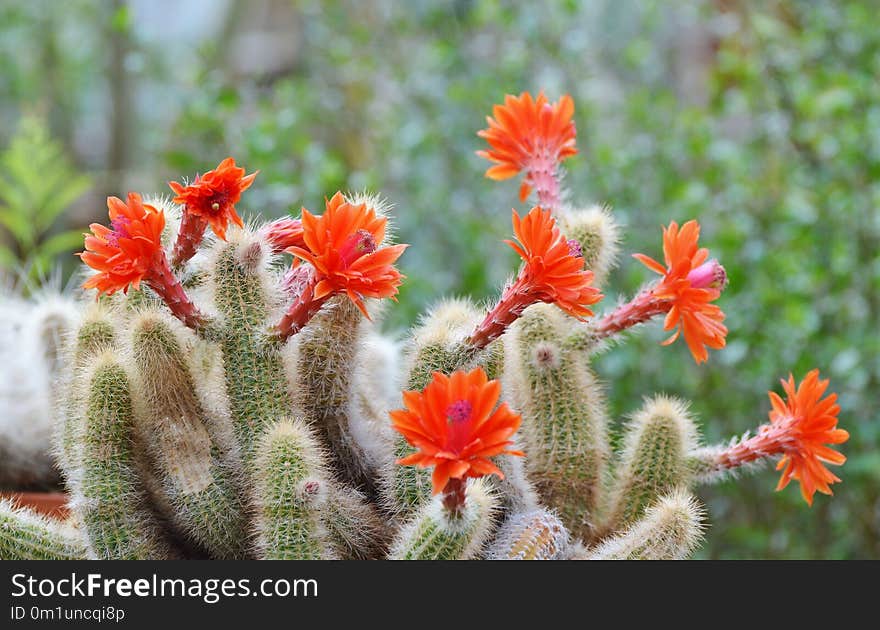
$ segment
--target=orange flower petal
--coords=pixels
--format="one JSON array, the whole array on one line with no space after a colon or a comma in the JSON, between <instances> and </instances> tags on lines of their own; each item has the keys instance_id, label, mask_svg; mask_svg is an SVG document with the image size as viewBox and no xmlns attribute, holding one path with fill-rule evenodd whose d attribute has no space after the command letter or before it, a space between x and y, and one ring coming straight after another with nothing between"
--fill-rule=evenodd
<instances>
[{"instance_id":1,"label":"orange flower petal","mask_svg":"<svg viewBox=\"0 0 880 630\"><path fill-rule=\"evenodd\" d=\"M643 254L632 255L649 269L663 276L659 283L651 290L656 299L671 302L664 323L664 330L676 329L676 333L662 344L670 345L682 334L691 353L698 364L708 359L707 347L717 349L724 348L728 330L722 323L726 316L717 305L710 303L720 296L720 289L710 286L692 286L689 274L706 262L709 254L708 249L698 247L700 224L693 219L680 227L674 220L663 231L663 249L666 266Z\"/></svg>"},{"instance_id":2,"label":"orange flower petal","mask_svg":"<svg viewBox=\"0 0 880 630\"><path fill-rule=\"evenodd\" d=\"M578 152L575 147L576 129L573 121L574 101L569 95L564 95L555 103L550 104L542 92L535 99L529 92L524 92L518 97L506 95L503 105L494 105L493 117L487 117L488 128L479 131L477 135L486 140L489 146L488 150L481 150L476 154L496 164L485 172L486 177L497 180L509 179L524 169L529 169L532 161L544 160L552 167ZM520 187L520 198L523 202L531 191L527 183Z\"/></svg>"},{"instance_id":3,"label":"orange flower petal","mask_svg":"<svg viewBox=\"0 0 880 630\"><path fill-rule=\"evenodd\" d=\"M807 503L811 505L816 491L831 494L829 484L841 481L822 464L842 465L847 459L844 455L825 445L845 443L849 436L848 432L837 428L839 407L833 403L837 397L834 393L822 398L828 386L828 380L819 380L819 371L813 369L796 388L793 376L782 382L786 395L785 401L773 392L769 392L771 406L769 430L752 439L758 441L775 439L774 444L785 453L778 466L786 466L776 489L784 488L792 478L800 481L802 494ZM770 446L758 446L768 450Z\"/></svg>"},{"instance_id":4,"label":"orange flower petal","mask_svg":"<svg viewBox=\"0 0 880 630\"><path fill-rule=\"evenodd\" d=\"M164 213L149 205L144 204L140 195L132 192L128 194L127 203L115 197L108 197L108 214L111 220L111 228L96 224L91 225L92 234L84 237L85 251L80 254L80 259L87 265L98 272L85 281L83 288L96 288L100 294L111 294L120 290L126 292L129 286L139 287L141 281L151 270L162 253L161 234L165 224Z\"/></svg>"},{"instance_id":5,"label":"orange flower petal","mask_svg":"<svg viewBox=\"0 0 880 630\"><path fill-rule=\"evenodd\" d=\"M587 306L597 303L603 297L599 290L592 286L593 272L583 269L583 258L575 256L549 211L536 206L522 219L513 211L513 225L518 243L507 242L523 259L525 263L517 281L538 301L553 303L574 316L580 318L593 314Z\"/></svg>"},{"instance_id":6,"label":"orange flower petal","mask_svg":"<svg viewBox=\"0 0 880 630\"><path fill-rule=\"evenodd\" d=\"M346 294L365 316L369 317L362 298L367 297L376 299L394 297L404 277L393 265L408 246L404 244L381 247L385 235L387 219L378 215L374 209L362 204L351 204L338 191L332 198L326 201L324 214L316 217L303 207L301 218L301 241L305 247L296 244L284 250L308 262L315 268L317 284L315 291L316 300L332 294Z\"/></svg>"},{"instance_id":7,"label":"orange flower petal","mask_svg":"<svg viewBox=\"0 0 880 630\"><path fill-rule=\"evenodd\" d=\"M243 223L234 206L240 200L242 192L251 186L258 172L245 176L245 169L236 166L233 158L227 157L216 168L196 177L192 183L185 185L175 182L169 182L169 186L176 195L173 202L185 205L185 212L207 219L218 238L225 240L226 230L230 221L243 228Z\"/></svg>"},{"instance_id":8,"label":"orange flower petal","mask_svg":"<svg viewBox=\"0 0 880 630\"><path fill-rule=\"evenodd\" d=\"M468 372L458 371L449 376L435 371L430 382L422 392L412 391L405 392L403 397L405 408L389 412L393 428L404 436L419 451L400 460L400 465L422 465L430 458L434 458L433 489L435 494L441 492L450 478L476 477L501 473L489 458L502 454L522 455L517 451L506 451L505 447L510 444L508 439L519 427L521 418L505 404L495 407L500 394L500 382L489 379L481 367Z\"/></svg>"}]
</instances>

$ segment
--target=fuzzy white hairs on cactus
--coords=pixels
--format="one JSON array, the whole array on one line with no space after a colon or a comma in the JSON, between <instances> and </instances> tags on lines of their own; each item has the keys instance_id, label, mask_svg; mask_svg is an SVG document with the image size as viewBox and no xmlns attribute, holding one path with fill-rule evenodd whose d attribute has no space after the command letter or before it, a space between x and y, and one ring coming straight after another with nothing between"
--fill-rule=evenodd
<instances>
[{"instance_id":1,"label":"fuzzy white hairs on cactus","mask_svg":"<svg viewBox=\"0 0 880 630\"><path fill-rule=\"evenodd\" d=\"M63 367L63 349L67 336L77 327L80 316L79 308L71 294L60 289L58 280L51 280L29 297L25 297L8 281L0 280L0 408L3 412L0 416L0 488L50 487L57 482L58 474L51 457L51 439L55 406L58 402L58 387Z\"/></svg>"}]
</instances>

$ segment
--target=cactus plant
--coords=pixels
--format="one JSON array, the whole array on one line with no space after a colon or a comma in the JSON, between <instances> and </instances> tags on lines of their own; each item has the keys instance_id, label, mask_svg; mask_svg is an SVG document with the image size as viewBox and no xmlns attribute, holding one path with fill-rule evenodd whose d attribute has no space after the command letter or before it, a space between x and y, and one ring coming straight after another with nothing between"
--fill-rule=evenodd
<instances>
[{"instance_id":1,"label":"cactus plant","mask_svg":"<svg viewBox=\"0 0 880 630\"><path fill-rule=\"evenodd\" d=\"M83 285L98 292L97 302L83 303L80 328L70 337L65 357L65 399L58 408L57 455L72 497L73 521L62 527L3 504L0 550L5 557L521 559L673 559L690 555L703 537L705 517L694 494L700 484L726 479L727 473L779 455L784 469L780 486L797 479L808 502L838 480L821 463L842 464L845 457L828 446L846 441L847 432L836 428L839 408L815 370L798 387L791 376L784 384L786 400L771 392L770 424L730 445L704 446L686 402L661 394L646 401L614 441L602 384L589 361L634 327L661 316L700 364L725 346L727 331L718 301L728 281L722 265L699 246L699 222L671 223L663 230L663 263L638 253L635 258L660 276L629 301L594 316L617 254L619 228L607 208L572 206L562 185L561 163L576 152L573 101L523 93L496 107L485 131L490 179L505 179L524 173L520 199L536 192L538 204L523 216L513 211L514 240L508 242L523 261L495 304L484 312L466 299L446 300L423 317L403 346L385 338L377 327L383 298L394 298L404 278L395 266L407 246L390 243L386 205L374 197L334 194L320 215L309 212L260 225L244 225L235 207L254 179L230 158L188 184L171 183L176 198L109 198L110 227L94 224L81 260L95 272Z\"/></svg>"},{"instance_id":2,"label":"cactus plant","mask_svg":"<svg viewBox=\"0 0 880 630\"><path fill-rule=\"evenodd\" d=\"M45 489L55 487L61 481L51 455L54 409L59 403L57 384L64 374L63 348L66 337L79 326L79 305L70 293L61 289L57 276L50 278L40 289L25 297L13 283L0 277L0 410L0 489Z\"/></svg>"}]
</instances>

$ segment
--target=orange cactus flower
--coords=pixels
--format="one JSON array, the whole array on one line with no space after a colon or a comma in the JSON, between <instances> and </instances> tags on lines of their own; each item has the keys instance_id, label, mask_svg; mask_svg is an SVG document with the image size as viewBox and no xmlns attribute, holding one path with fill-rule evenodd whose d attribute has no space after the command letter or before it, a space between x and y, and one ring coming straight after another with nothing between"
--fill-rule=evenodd
<instances>
[{"instance_id":1,"label":"orange cactus flower","mask_svg":"<svg viewBox=\"0 0 880 630\"><path fill-rule=\"evenodd\" d=\"M665 267L655 260L642 254L633 255L647 267L663 276L662 281L652 289L653 298L670 303L664 323L664 330L677 330L663 345L672 344L682 332L696 363L708 360L707 346L718 350L725 346L727 329L722 323L725 317L723 311L712 302L719 297L727 282L726 271L716 260L707 261L709 253L707 249L698 247L700 225L695 219L686 223L680 228L674 220L663 231L663 243Z\"/></svg>"},{"instance_id":2,"label":"orange cactus flower","mask_svg":"<svg viewBox=\"0 0 880 630\"><path fill-rule=\"evenodd\" d=\"M301 245L294 245L283 250L311 264L313 269L306 273L292 273L285 277L285 287L296 297L275 328L279 339L283 341L303 328L310 319L331 296L345 293L367 318L370 318L362 298L394 298L404 277L393 265L408 246L404 244L380 247L385 235L387 220L365 204L351 204L338 191L326 204L325 214L316 217L303 207L301 223Z\"/></svg>"},{"instance_id":3,"label":"orange cactus flower","mask_svg":"<svg viewBox=\"0 0 880 630\"><path fill-rule=\"evenodd\" d=\"M783 471L776 490L784 489L793 479L800 481L802 497L811 506L815 492L831 495L830 484L842 481L822 464L842 465L846 460L846 456L826 445L842 444L849 439L848 431L837 428L839 409L835 392L823 397L828 387L828 380L819 380L819 370L813 369L796 388L793 375L781 382L786 395L785 401L774 392L769 392L772 409L769 414L770 424L762 425L755 436L720 451L715 458L718 468L733 468L762 458L783 454L776 468Z\"/></svg>"},{"instance_id":4,"label":"orange cactus flower","mask_svg":"<svg viewBox=\"0 0 880 630\"><path fill-rule=\"evenodd\" d=\"M594 313L587 307L600 301L603 297L599 290L592 286L593 272L585 269L580 246L574 239L566 240L549 211L536 206L522 220L514 210L512 217L516 241L504 241L520 255L524 262L515 282L506 288L500 300L469 339L469 343L478 347L484 347L516 320L526 307L538 302L552 303L578 319L582 319Z\"/></svg>"},{"instance_id":5,"label":"orange cactus flower","mask_svg":"<svg viewBox=\"0 0 880 630\"><path fill-rule=\"evenodd\" d=\"M108 197L107 202L111 223L110 227L94 223L90 225L92 235L86 235L84 252L78 254L84 263L98 272L92 276L83 284L83 288L96 288L100 294L112 294L120 290L127 292L130 285L138 289L142 280L150 273L159 257L164 257L161 238L165 223L164 213L152 206L143 204L140 194L130 192L126 203L116 197Z\"/></svg>"},{"instance_id":6,"label":"orange cactus flower","mask_svg":"<svg viewBox=\"0 0 880 630\"><path fill-rule=\"evenodd\" d=\"M592 271L582 269L584 265L580 245L575 239L565 239L550 212L536 206L522 220L515 211L511 214L516 241L504 241L518 253L525 263L520 274L521 282L543 302L553 303L573 316L581 319L594 314L587 306L600 302L602 296L598 289L589 285L594 277Z\"/></svg>"},{"instance_id":7,"label":"orange cactus flower","mask_svg":"<svg viewBox=\"0 0 880 630\"><path fill-rule=\"evenodd\" d=\"M313 215L306 209L302 210L303 239L305 247L293 246L284 250L314 266L316 284L313 297L319 300L334 294L345 293L357 306L365 316L369 317L362 298L394 298L404 277L393 265L408 246L403 244L382 247L387 220L365 204L350 204L340 192L326 203L325 213L320 216Z\"/></svg>"},{"instance_id":8,"label":"orange cactus flower","mask_svg":"<svg viewBox=\"0 0 880 630\"><path fill-rule=\"evenodd\" d=\"M832 494L829 484L841 481L821 463L840 465L847 461L845 456L825 444L841 444L849 439L848 431L836 428L840 409L836 403L837 393L822 397L829 384L828 380L819 380L819 370L812 370L796 389L793 375L781 382L788 399L784 402L776 393L769 392L772 408L770 413L771 427L785 436L781 448L784 454L776 469L783 470L777 489L785 488L792 478L800 481L802 495L808 504L812 505L813 496L817 490L828 495Z\"/></svg>"},{"instance_id":9,"label":"orange cactus flower","mask_svg":"<svg viewBox=\"0 0 880 630\"><path fill-rule=\"evenodd\" d=\"M630 301L603 317L593 330L598 337L606 337L646 321L658 315L665 314L664 328L676 332L662 345L670 345L682 333L694 359L699 364L709 359L706 347L721 349L726 345L727 328L722 324L726 314L714 303L728 283L725 268L716 259L708 260L708 249L698 247L700 225L692 219L679 228L674 220L663 232L664 250L666 266L643 254L633 254L637 259L650 269L663 276L658 284L642 292Z\"/></svg>"},{"instance_id":10,"label":"orange cactus flower","mask_svg":"<svg viewBox=\"0 0 880 630\"><path fill-rule=\"evenodd\" d=\"M141 281L148 285L166 304L171 312L190 328L197 329L207 320L190 299L170 267L161 242L161 237L165 224L164 213L151 205L143 204L140 194L129 192L126 203L115 197L108 197L110 228L96 223L90 226L92 234L85 237L85 251L78 254L83 262L98 272L82 284L83 288L96 288L99 294L112 294L120 290L127 292L130 286L139 289Z\"/></svg>"},{"instance_id":11,"label":"orange cactus flower","mask_svg":"<svg viewBox=\"0 0 880 630\"><path fill-rule=\"evenodd\" d=\"M489 143L489 150L479 150L476 154L496 164L486 171L486 177L497 180L509 179L525 169L526 175L520 189L520 200L524 202L533 188L537 189L540 203L543 207L557 208L560 200L559 185L557 170L562 161L578 153L575 146L576 130L573 120L574 103L570 95L565 95L551 105L542 91L535 99L529 92L524 92L518 97L506 95L504 104L494 106L493 111L494 118L487 116L488 128L477 133Z\"/></svg>"},{"instance_id":12,"label":"orange cactus flower","mask_svg":"<svg viewBox=\"0 0 880 630\"><path fill-rule=\"evenodd\" d=\"M507 449L512 443L509 439L521 425L521 418L504 403L497 406L501 391L501 383L496 380L489 380L484 370L478 367L469 372L456 371L450 377L435 371L431 382L421 391L408 391L403 394L405 409L389 411L393 426L418 451L399 460L398 464L433 468L433 494L463 488L464 480L493 474L503 479L503 474L490 459L501 454L523 456L523 452Z\"/></svg>"},{"instance_id":13,"label":"orange cactus flower","mask_svg":"<svg viewBox=\"0 0 880 630\"><path fill-rule=\"evenodd\" d=\"M234 206L240 199L242 192L251 186L258 172L245 176L245 169L236 166L233 157L227 157L216 168L196 177L192 184L186 185L169 181L169 185L176 195L173 202L185 205L185 216L198 217L201 221L202 231L206 220L218 238L225 240L227 227L231 221L241 227L243 223Z\"/></svg>"}]
</instances>

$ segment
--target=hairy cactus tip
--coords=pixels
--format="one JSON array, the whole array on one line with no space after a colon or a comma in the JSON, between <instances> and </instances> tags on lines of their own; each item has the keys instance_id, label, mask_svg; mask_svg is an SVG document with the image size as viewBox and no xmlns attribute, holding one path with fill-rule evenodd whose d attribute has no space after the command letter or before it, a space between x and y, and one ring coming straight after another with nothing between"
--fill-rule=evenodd
<instances>
[{"instance_id":1,"label":"hairy cactus tip","mask_svg":"<svg viewBox=\"0 0 880 630\"><path fill-rule=\"evenodd\" d=\"M713 303L727 286L728 280L724 267L715 259L708 260L709 250L698 246L700 226L695 219L680 226L673 220L663 232L664 265L646 255L638 253L633 256L648 268L662 276L659 281L601 319L594 328L598 337L607 337L649 320L656 316L665 314L664 330L676 330L662 345L670 345L682 334L695 361L699 364L708 360L707 346L717 350L725 348L728 329L722 324L726 316L719 306Z\"/></svg>"},{"instance_id":2,"label":"hairy cactus tip","mask_svg":"<svg viewBox=\"0 0 880 630\"><path fill-rule=\"evenodd\" d=\"M493 117L487 117L488 128L477 133L488 142L490 149L477 151L477 155L495 163L485 174L489 179L504 180L515 176L522 171L527 172L519 190L520 201L525 201L534 188L537 192L539 204L554 211L558 210L561 203L559 168L562 161L578 153L575 146L576 128L572 118L574 114L574 101L569 95L565 95L552 105L541 91L536 98L526 91L519 96L507 95L504 104L493 106Z\"/></svg>"},{"instance_id":3,"label":"hairy cactus tip","mask_svg":"<svg viewBox=\"0 0 880 630\"><path fill-rule=\"evenodd\" d=\"M715 450L711 459L718 469L732 469L758 460L781 455L776 469L783 471L776 490L784 489L793 478L799 481L803 498L811 507L816 491L831 496L830 484L842 481L822 464L842 465L846 460L846 456L828 446L847 442L849 435L848 431L837 428L839 410L836 392L823 397L829 385L829 380L820 380L818 369L813 369L797 387L793 376L781 381L786 396L785 400L774 392L768 392L772 408L769 414L770 422L759 427L755 436L744 439L726 448Z\"/></svg>"},{"instance_id":4,"label":"hairy cactus tip","mask_svg":"<svg viewBox=\"0 0 880 630\"><path fill-rule=\"evenodd\" d=\"M594 313L587 307L600 301L603 296L598 289L592 286L593 273L585 269L579 243L572 239L566 239L549 211L536 206L522 219L513 211L513 226L517 241L505 241L523 260L519 273L515 281L506 287L499 301L467 340L469 344L481 348L500 336L522 313L528 306L541 302L554 304L575 318L582 319Z\"/></svg>"},{"instance_id":5,"label":"hairy cactus tip","mask_svg":"<svg viewBox=\"0 0 880 630\"><path fill-rule=\"evenodd\" d=\"M300 280L299 294L290 305L276 328L278 338L285 339L299 331L321 307L325 302L335 295L344 294L355 304L365 317L370 318L364 303L363 298L394 298L404 277L393 265L409 245L383 245L386 233L387 219L365 203L352 204L338 191L331 199L327 200L324 215L316 216L302 208L302 241L304 246L293 245L283 250L295 256L294 269L304 261L311 265L310 275Z\"/></svg>"},{"instance_id":6,"label":"hairy cactus tip","mask_svg":"<svg viewBox=\"0 0 880 630\"><path fill-rule=\"evenodd\" d=\"M489 458L499 455L524 456L521 451L506 449L514 443L509 439L521 425L521 417L512 411L505 401L498 405L502 385L496 380L489 380L484 370L478 367L469 372L458 370L450 376L435 371L432 381L421 391L408 391L403 393L404 409L390 411L393 427L418 451L399 460L398 464L433 468L432 482L434 496L443 492L443 505L452 514L458 513L463 509L466 498L466 479L488 475L505 476Z\"/></svg>"}]
</instances>

